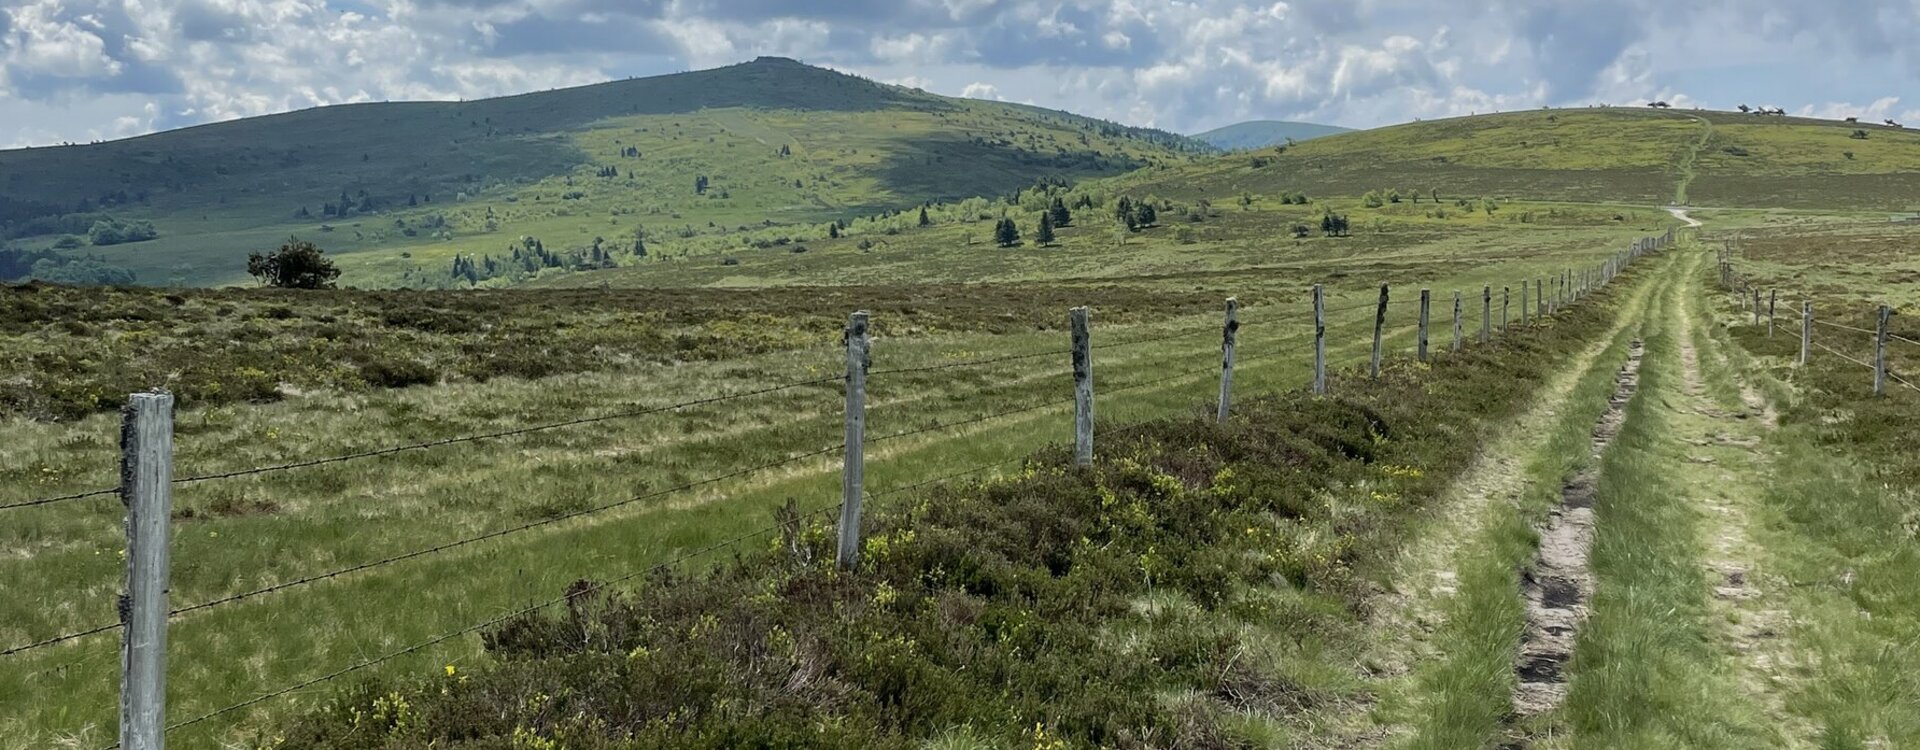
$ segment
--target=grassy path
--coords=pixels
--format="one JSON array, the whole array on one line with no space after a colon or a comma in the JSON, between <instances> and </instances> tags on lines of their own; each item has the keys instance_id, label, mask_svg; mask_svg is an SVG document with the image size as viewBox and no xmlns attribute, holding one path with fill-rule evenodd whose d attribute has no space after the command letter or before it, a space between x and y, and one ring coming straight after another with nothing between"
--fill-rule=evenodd
<instances>
[{"instance_id":1,"label":"grassy path","mask_svg":"<svg viewBox=\"0 0 1920 750\"><path fill-rule=\"evenodd\" d=\"M1679 179L1675 189L1674 206L1688 206L1688 190L1696 175L1696 166L1700 150L1704 148L1713 135L1713 127L1710 121L1702 117L1690 117L1701 124L1702 131L1699 139L1688 146L1678 165Z\"/></svg>"},{"instance_id":2,"label":"grassy path","mask_svg":"<svg viewBox=\"0 0 1920 750\"><path fill-rule=\"evenodd\" d=\"M1509 664L1520 611L1514 596L1516 560L1531 552L1530 521L1585 452L1576 447L1604 403L1610 374L1624 355L1623 344L1650 303L1655 284L1648 280L1627 291L1614 325L1569 362L1561 375L1540 391L1531 407L1487 446L1458 482L1452 486L1396 564L1372 625L1375 648L1368 659L1385 696L1381 711L1345 732L1351 746L1461 747L1497 735L1508 704Z\"/></svg>"},{"instance_id":3,"label":"grassy path","mask_svg":"<svg viewBox=\"0 0 1920 750\"><path fill-rule=\"evenodd\" d=\"M1694 339L1693 308L1699 301L1690 281L1699 274L1704 255L1689 253L1676 283L1670 283L1646 329L1647 349L1639 396L1628 405L1626 424L1601 461L1592 562L1595 594L1571 667L1571 686L1565 707L1531 728L1536 747L1597 748L1636 747L1736 748L1799 746L1789 725L1780 720L1782 705L1748 645L1774 632L1753 582L1756 562L1749 554L1744 501L1760 494L1751 484L1763 477L1754 429L1759 420L1736 419L1707 383Z\"/></svg>"}]
</instances>

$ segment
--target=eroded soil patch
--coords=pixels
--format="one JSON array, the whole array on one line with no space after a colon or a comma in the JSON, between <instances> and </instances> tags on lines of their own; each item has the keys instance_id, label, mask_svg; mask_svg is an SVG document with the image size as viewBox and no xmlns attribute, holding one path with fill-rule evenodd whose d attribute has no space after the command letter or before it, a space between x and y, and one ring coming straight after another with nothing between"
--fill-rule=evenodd
<instances>
[{"instance_id":1,"label":"eroded soil patch","mask_svg":"<svg viewBox=\"0 0 1920 750\"><path fill-rule=\"evenodd\" d=\"M1594 502L1599 474L1597 460L1580 469L1563 487L1560 506L1552 511L1540 529L1540 547L1532 566L1522 574L1522 594L1526 602L1526 624L1522 642L1513 664L1517 681L1512 698L1515 717L1523 718L1548 713L1564 702L1568 687L1565 667L1574 652L1578 629L1587 616L1594 585L1588 559L1594 539ZM1593 430L1592 452L1596 460L1617 435L1626 418L1625 407L1637 390L1643 346L1639 339L1631 343L1629 358L1616 377L1616 388Z\"/></svg>"}]
</instances>

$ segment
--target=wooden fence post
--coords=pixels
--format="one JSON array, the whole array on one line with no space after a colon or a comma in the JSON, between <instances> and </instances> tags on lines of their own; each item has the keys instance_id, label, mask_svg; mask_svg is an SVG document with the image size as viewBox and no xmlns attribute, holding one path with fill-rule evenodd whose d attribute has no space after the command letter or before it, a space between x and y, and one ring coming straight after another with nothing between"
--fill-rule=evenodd
<instances>
[{"instance_id":1,"label":"wooden fence post","mask_svg":"<svg viewBox=\"0 0 1920 750\"><path fill-rule=\"evenodd\" d=\"M1313 288L1313 308L1315 331L1314 371L1313 390L1317 395L1327 393L1326 354L1325 336L1326 330L1324 295L1323 285L1315 284Z\"/></svg>"},{"instance_id":2,"label":"wooden fence post","mask_svg":"<svg viewBox=\"0 0 1920 750\"><path fill-rule=\"evenodd\" d=\"M1093 455L1094 398L1090 342L1089 311L1085 306L1073 308L1070 312L1072 347L1072 359L1075 381L1075 464L1083 466L1091 465Z\"/></svg>"},{"instance_id":3,"label":"wooden fence post","mask_svg":"<svg viewBox=\"0 0 1920 750\"><path fill-rule=\"evenodd\" d=\"M1482 323L1480 334L1480 343L1485 344L1489 342L1491 334L1491 286L1486 284L1483 288L1483 300Z\"/></svg>"},{"instance_id":4,"label":"wooden fence post","mask_svg":"<svg viewBox=\"0 0 1920 750\"><path fill-rule=\"evenodd\" d=\"M1452 338L1451 351L1459 351L1463 345L1462 310L1462 293L1457 290L1453 301L1452 330Z\"/></svg>"},{"instance_id":5,"label":"wooden fence post","mask_svg":"<svg viewBox=\"0 0 1920 750\"><path fill-rule=\"evenodd\" d=\"M1429 328L1430 312L1430 289L1422 288L1419 309L1417 355L1418 360L1424 362L1428 359Z\"/></svg>"},{"instance_id":6,"label":"wooden fence post","mask_svg":"<svg viewBox=\"0 0 1920 750\"><path fill-rule=\"evenodd\" d=\"M1767 309L1768 327L1768 336L1771 337L1774 333L1776 325L1777 290L1769 290Z\"/></svg>"},{"instance_id":7,"label":"wooden fence post","mask_svg":"<svg viewBox=\"0 0 1920 750\"><path fill-rule=\"evenodd\" d=\"M1500 330L1503 334L1509 329L1509 319L1511 304L1510 286L1503 286L1502 309L1502 313L1500 326Z\"/></svg>"},{"instance_id":8,"label":"wooden fence post","mask_svg":"<svg viewBox=\"0 0 1920 750\"><path fill-rule=\"evenodd\" d=\"M1524 326L1529 322L1530 305L1529 302L1529 285L1524 279L1521 284L1522 294L1522 298L1520 307L1521 311L1521 321Z\"/></svg>"},{"instance_id":9,"label":"wooden fence post","mask_svg":"<svg viewBox=\"0 0 1920 750\"><path fill-rule=\"evenodd\" d=\"M1536 308L1536 317L1541 317L1546 315L1548 310L1547 301L1543 279L1535 279L1535 286Z\"/></svg>"},{"instance_id":10,"label":"wooden fence post","mask_svg":"<svg viewBox=\"0 0 1920 750\"><path fill-rule=\"evenodd\" d=\"M1884 395L1887 372L1886 352L1889 330L1889 319L1891 312L1890 305L1882 304L1878 309L1876 336L1875 356L1874 395L1879 396Z\"/></svg>"},{"instance_id":11,"label":"wooden fence post","mask_svg":"<svg viewBox=\"0 0 1920 750\"><path fill-rule=\"evenodd\" d=\"M1374 379L1378 379L1383 355L1383 332L1389 301L1389 285L1384 283L1380 287L1379 297L1376 309L1375 323L1373 331L1373 340L1370 375Z\"/></svg>"},{"instance_id":12,"label":"wooden fence post","mask_svg":"<svg viewBox=\"0 0 1920 750\"><path fill-rule=\"evenodd\" d=\"M122 414L121 499L127 510L125 523L127 574L119 608L122 628L120 747L126 750L160 750L164 749L166 640L170 567L169 538L173 448L173 396L164 392L132 394Z\"/></svg>"},{"instance_id":13,"label":"wooden fence post","mask_svg":"<svg viewBox=\"0 0 1920 750\"><path fill-rule=\"evenodd\" d=\"M1760 292L1757 288L1753 288L1751 298L1751 308L1753 315L1753 324L1756 328L1760 325L1760 321L1762 312L1760 306Z\"/></svg>"},{"instance_id":14,"label":"wooden fence post","mask_svg":"<svg viewBox=\"0 0 1920 750\"><path fill-rule=\"evenodd\" d=\"M1225 316L1223 326L1222 355L1222 369L1218 405L1217 422L1224 424L1229 418L1238 323L1237 318L1237 298L1228 298L1225 302Z\"/></svg>"},{"instance_id":15,"label":"wooden fence post","mask_svg":"<svg viewBox=\"0 0 1920 750\"><path fill-rule=\"evenodd\" d=\"M864 475L864 435L866 404L866 376L871 363L870 347L869 312L857 311L851 314L844 335L846 346L845 433L843 456L843 497L838 532L837 564L841 569L850 570L858 564L861 541L861 523Z\"/></svg>"},{"instance_id":16,"label":"wooden fence post","mask_svg":"<svg viewBox=\"0 0 1920 750\"><path fill-rule=\"evenodd\" d=\"M1799 365L1804 366L1808 363L1810 354L1812 329L1813 325L1813 307L1810 301L1803 301L1801 346L1800 350Z\"/></svg>"}]
</instances>

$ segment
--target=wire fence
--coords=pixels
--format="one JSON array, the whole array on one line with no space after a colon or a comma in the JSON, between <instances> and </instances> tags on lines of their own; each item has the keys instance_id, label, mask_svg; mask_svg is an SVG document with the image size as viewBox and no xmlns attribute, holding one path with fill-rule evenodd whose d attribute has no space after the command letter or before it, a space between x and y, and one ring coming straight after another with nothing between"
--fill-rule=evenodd
<instances>
[{"instance_id":1,"label":"wire fence","mask_svg":"<svg viewBox=\"0 0 1920 750\"><path fill-rule=\"evenodd\" d=\"M865 313L856 313L847 330L848 361L862 364L842 375L784 382L744 391L653 406L629 407L610 413L218 472L170 477L172 436L167 436L165 481L139 483L151 446L141 443L138 415L130 408L123 448L123 486L6 503L0 510L46 506L92 497L119 495L129 504L128 582L155 574L133 551L153 541L137 534L154 533L164 547L168 517L153 531L135 531L142 508L166 507L169 487L278 473L683 410L835 383L845 384L847 440L517 524L448 539L171 608L142 601L137 589L124 600L118 620L38 638L0 650L0 658L38 651L109 632L130 631L146 611L161 627L184 616L362 574L371 574L408 561L451 553L488 541L511 538L664 497L838 455L845 461L845 494L837 504L807 512L807 519L839 510L843 562L850 542L857 562L862 501L890 497L1031 460L1024 454L869 492L861 479L867 446L960 429L1052 409L1074 408L1076 454L1091 457L1093 382L1088 366L1093 352L1156 345L1167 348L1129 362L1122 375L1096 391L1101 396L1130 393L1212 375L1221 376L1219 413L1224 420L1235 367L1283 359L1313 363L1315 391L1327 390L1327 333L1371 324L1375 358L1383 356L1384 339L1417 329L1423 343L1439 329L1442 340L1459 328L1459 347L1479 344L1481 331L1494 332L1492 304L1511 305L1509 296L1489 303L1486 290L1455 307L1430 294L1427 313L1416 321L1377 315L1329 324L1326 315L1379 310L1379 300L1328 309L1324 288L1316 286L1307 310L1301 312L1297 296L1264 309L1294 311L1294 321L1269 321L1279 329L1305 329L1273 339L1254 351L1236 352L1247 329L1229 306L1226 320L1150 330L1103 343L1075 328L1071 347L1001 354L933 364L872 368ZM869 379L1007 366L1050 357L1066 359L1070 369L959 392L952 399L972 407L971 414L930 420L892 432L867 435L865 389ZM121 738L152 732L165 733L200 724L469 635L590 592L570 591L567 595L534 603L185 719L149 727L122 727ZM1551 306L1557 311L1600 289L1634 259L1674 242L1671 234L1642 241L1579 274L1568 273ZM592 584L596 591L779 531L778 524L687 552L671 559ZM1058 382L1061 394L1002 404L1003 390L1015 391ZM1201 336L1221 341L1221 358L1199 357L1191 347ZM1499 331L1540 316L1503 317ZM1437 339L1430 355L1423 344L1420 357L1439 356L1445 345ZM171 398L166 396L166 425L171 426ZM123 682L137 680L133 672L125 672ZM1388 304L1419 304L1418 298Z\"/></svg>"},{"instance_id":2,"label":"wire fence","mask_svg":"<svg viewBox=\"0 0 1920 750\"><path fill-rule=\"evenodd\" d=\"M1800 342L1799 366L1812 365L1815 350L1870 371L1872 393L1877 396L1885 395L1888 382L1919 393L1920 387L1895 369L1900 357L1889 355L1889 343L1899 343L1920 348L1920 341L1891 331L1895 310L1891 304L1881 303L1869 311L1838 306L1843 320L1865 316L1875 319L1875 328L1870 328L1826 319L1833 309L1804 293L1788 293L1784 299L1778 291L1765 289L1741 270L1733 256L1723 251L1719 257L1718 268L1721 284L1731 297L1734 309L1750 315L1754 326L1765 328L1770 335L1781 326L1781 311L1786 311L1789 325L1797 316ZM1825 335L1815 336L1821 330L1838 333L1843 347L1833 346ZM1858 355L1841 350L1846 345L1864 346L1870 353Z\"/></svg>"}]
</instances>

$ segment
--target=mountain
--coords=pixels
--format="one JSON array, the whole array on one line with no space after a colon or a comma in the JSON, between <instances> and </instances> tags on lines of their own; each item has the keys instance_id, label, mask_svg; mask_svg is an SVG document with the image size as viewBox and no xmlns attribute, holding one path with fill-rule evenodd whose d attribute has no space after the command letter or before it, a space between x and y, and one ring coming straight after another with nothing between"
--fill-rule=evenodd
<instances>
[{"instance_id":1,"label":"mountain","mask_svg":"<svg viewBox=\"0 0 1920 750\"><path fill-rule=\"evenodd\" d=\"M617 263L642 250L659 255L687 242L731 242L744 231L850 219L936 200L1005 193L1043 181L1078 180L1180 161L1213 149L1196 139L1033 107L944 97L777 58L763 58L729 67L466 102L405 102L338 105L198 126L106 143L0 151L0 241L11 242L11 254L0 257L0 277L19 277L24 267L83 281L103 267L131 273L142 284L199 285L243 281L245 256L300 234L340 257L346 283L370 285L461 283L452 274L503 279L571 264Z\"/></svg>"},{"instance_id":2,"label":"mountain","mask_svg":"<svg viewBox=\"0 0 1920 750\"><path fill-rule=\"evenodd\" d=\"M1297 143L1325 136L1351 132L1350 128L1299 122L1264 120L1237 123L1190 136L1225 151L1247 150L1287 143L1290 139Z\"/></svg>"},{"instance_id":3,"label":"mountain","mask_svg":"<svg viewBox=\"0 0 1920 750\"><path fill-rule=\"evenodd\" d=\"M1920 207L1920 131L1886 125L1728 112L1611 108L1526 111L1421 121L1318 138L1275 152L1236 153L1115 178L1117 189L1176 198L1302 192L1315 196L1360 196L1373 190L1443 198L1482 197L1662 205L1675 202L1702 206L1881 211Z\"/></svg>"}]
</instances>

